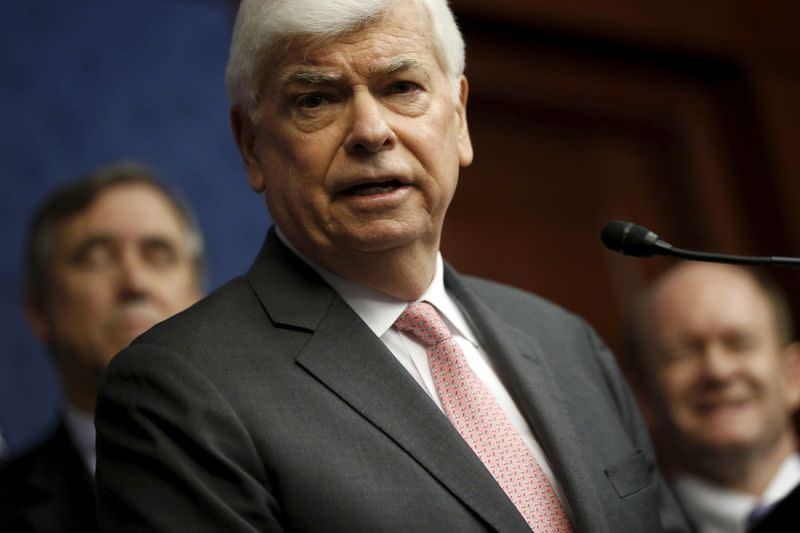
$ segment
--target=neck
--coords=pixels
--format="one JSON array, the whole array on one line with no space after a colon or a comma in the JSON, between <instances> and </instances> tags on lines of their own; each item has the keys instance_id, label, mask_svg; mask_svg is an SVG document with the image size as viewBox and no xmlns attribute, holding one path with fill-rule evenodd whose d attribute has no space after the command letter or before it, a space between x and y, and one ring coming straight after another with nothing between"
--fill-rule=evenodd
<instances>
[{"instance_id":1,"label":"neck","mask_svg":"<svg viewBox=\"0 0 800 533\"><path fill-rule=\"evenodd\" d=\"M770 449L751 450L747 451L719 452L704 454L694 454L693 460L686 463L685 471L707 480L717 485L730 489L746 493L759 497L763 494L786 459L797 451L797 440L792 429L791 427Z\"/></svg>"},{"instance_id":2,"label":"neck","mask_svg":"<svg viewBox=\"0 0 800 533\"><path fill-rule=\"evenodd\" d=\"M365 287L373 289L403 301L413 301L420 297L428 287L434 278L439 247L439 236L429 242L415 241L403 246L380 251L358 251L337 249L333 248L321 253L313 248L309 249L302 247L302 240L295 240L284 234L288 242L310 261L336 275Z\"/></svg>"},{"instance_id":3,"label":"neck","mask_svg":"<svg viewBox=\"0 0 800 533\"><path fill-rule=\"evenodd\" d=\"M86 373L79 375L74 369L71 373L61 368L60 376L62 387L66 400L74 407L80 411L88 415L93 416L95 410L96 398L99 388L99 377L92 374Z\"/></svg>"},{"instance_id":4,"label":"neck","mask_svg":"<svg viewBox=\"0 0 800 533\"><path fill-rule=\"evenodd\" d=\"M347 257L321 265L339 276L359 284L376 290L403 301L413 301L421 296L433 280L436 268L437 249L425 249L419 245L400 249L395 249L377 254L363 253Z\"/></svg>"}]
</instances>

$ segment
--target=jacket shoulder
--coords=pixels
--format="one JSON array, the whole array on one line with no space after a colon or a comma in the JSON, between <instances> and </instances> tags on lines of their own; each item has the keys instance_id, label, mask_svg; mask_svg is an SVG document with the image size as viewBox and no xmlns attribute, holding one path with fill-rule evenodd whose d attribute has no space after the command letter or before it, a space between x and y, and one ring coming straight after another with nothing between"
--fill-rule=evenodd
<instances>
[{"instance_id":1,"label":"jacket shoulder","mask_svg":"<svg viewBox=\"0 0 800 533\"><path fill-rule=\"evenodd\" d=\"M493 311L511 323L518 326L530 323L532 318L536 321L557 322L583 329L587 326L584 320L566 309L540 296L524 290L482 278L473 276L461 275L461 280L465 286Z\"/></svg>"},{"instance_id":2,"label":"jacket shoulder","mask_svg":"<svg viewBox=\"0 0 800 533\"><path fill-rule=\"evenodd\" d=\"M260 304L245 276L235 278L213 291L185 310L161 322L134 340L133 345L140 344L157 345L180 352L200 346L207 346L222 342L228 337L243 334L254 321L263 321L265 316L261 309Z\"/></svg>"}]
</instances>

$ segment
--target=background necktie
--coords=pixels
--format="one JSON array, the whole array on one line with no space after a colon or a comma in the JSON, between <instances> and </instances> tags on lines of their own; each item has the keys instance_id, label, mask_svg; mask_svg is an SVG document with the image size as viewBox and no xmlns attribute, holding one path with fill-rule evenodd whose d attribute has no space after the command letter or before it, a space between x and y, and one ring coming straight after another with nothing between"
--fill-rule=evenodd
<instances>
[{"instance_id":1,"label":"background necktie","mask_svg":"<svg viewBox=\"0 0 800 533\"><path fill-rule=\"evenodd\" d=\"M412 334L425 345L436 390L448 418L486 467L535 532L571 532L570 523L553 488L536 460L495 399L469 366L460 347L452 336L434 307L426 302L418 302L409 305L395 323L397 329Z\"/></svg>"}]
</instances>

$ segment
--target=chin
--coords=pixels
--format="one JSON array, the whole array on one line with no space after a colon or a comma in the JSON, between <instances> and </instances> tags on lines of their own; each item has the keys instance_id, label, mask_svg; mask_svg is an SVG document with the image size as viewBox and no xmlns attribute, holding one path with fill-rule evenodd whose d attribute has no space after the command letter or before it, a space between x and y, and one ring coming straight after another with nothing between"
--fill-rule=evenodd
<instances>
[{"instance_id":1,"label":"chin","mask_svg":"<svg viewBox=\"0 0 800 533\"><path fill-rule=\"evenodd\" d=\"M412 230L406 227L401 228L393 227L385 227L388 225L383 224L379 225L371 225L365 228L359 228L359 230L343 236L339 241L341 243L347 242L347 247L365 253L377 253L384 252L399 248L403 248L418 242L422 242L425 237L424 233L419 230Z\"/></svg>"},{"instance_id":2,"label":"chin","mask_svg":"<svg viewBox=\"0 0 800 533\"><path fill-rule=\"evenodd\" d=\"M758 440L756 435L742 432L724 432L726 433L709 434L702 436L700 440L704 448L713 453L722 454L737 454L750 451Z\"/></svg>"}]
</instances>

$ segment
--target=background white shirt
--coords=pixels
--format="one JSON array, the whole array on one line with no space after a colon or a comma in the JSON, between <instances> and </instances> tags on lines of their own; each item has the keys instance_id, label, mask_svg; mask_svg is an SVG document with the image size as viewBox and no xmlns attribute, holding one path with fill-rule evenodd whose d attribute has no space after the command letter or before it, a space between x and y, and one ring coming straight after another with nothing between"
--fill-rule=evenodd
<instances>
[{"instance_id":1,"label":"background white shirt","mask_svg":"<svg viewBox=\"0 0 800 533\"><path fill-rule=\"evenodd\" d=\"M794 454L785 460L761 497L729 489L712 484L696 476L686 474L676 478L674 483L675 489L684 507L699 533L744 533L747 528L747 517L757 505L772 505L788 495L796 486L800 485L800 455Z\"/></svg>"},{"instance_id":2,"label":"background white shirt","mask_svg":"<svg viewBox=\"0 0 800 533\"><path fill-rule=\"evenodd\" d=\"M79 452L90 474L94 477L96 463L95 426L94 428L93 417L81 411L70 405L67 405L65 415L65 424L68 432Z\"/></svg>"}]
</instances>

